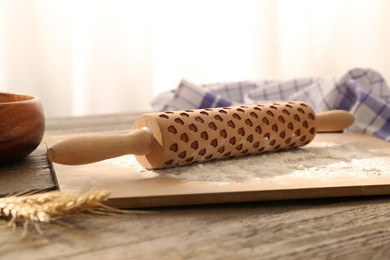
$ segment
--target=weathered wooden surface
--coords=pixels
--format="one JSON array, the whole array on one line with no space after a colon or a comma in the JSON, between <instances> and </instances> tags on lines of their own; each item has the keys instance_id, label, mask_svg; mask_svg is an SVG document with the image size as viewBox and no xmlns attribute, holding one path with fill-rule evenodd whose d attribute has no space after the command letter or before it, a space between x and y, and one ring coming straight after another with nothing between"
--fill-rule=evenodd
<instances>
[{"instance_id":1,"label":"weathered wooden surface","mask_svg":"<svg viewBox=\"0 0 390 260\"><path fill-rule=\"evenodd\" d=\"M91 259L95 258L108 259L390 259L390 196L347 198L310 200L248 203L235 204L162 208L154 209L150 214L132 215L77 217L64 220L73 226L73 229L58 224L40 225L44 232L43 236L37 235L33 226L30 226L31 235L25 239L21 235L23 228L19 227L15 232L6 226L7 220L0 220L0 259ZM130 128L134 115L108 116L72 119L56 119L48 120L47 137L64 135L72 133L120 131ZM37 169L31 172L41 171Z\"/></svg>"},{"instance_id":2,"label":"weathered wooden surface","mask_svg":"<svg viewBox=\"0 0 390 260\"><path fill-rule=\"evenodd\" d=\"M19 162L0 166L0 197L10 194L23 192L27 192L33 190L49 190L56 189L56 185L46 155L46 146L42 143L34 152L25 159Z\"/></svg>"}]
</instances>

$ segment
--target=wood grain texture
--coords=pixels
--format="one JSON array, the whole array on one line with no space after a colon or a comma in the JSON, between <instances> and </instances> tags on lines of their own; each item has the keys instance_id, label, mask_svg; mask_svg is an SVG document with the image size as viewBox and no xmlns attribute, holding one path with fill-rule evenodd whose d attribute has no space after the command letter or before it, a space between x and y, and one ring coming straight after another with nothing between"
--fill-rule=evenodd
<instances>
[{"instance_id":1,"label":"wood grain texture","mask_svg":"<svg viewBox=\"0 0 390 260\"><path fill-rule=\"evenodd\" d=\"M46 146L42 144L30 155L25 159L17 163L0 166L0 197L10 194L27 192L33 190L52 190L57 188L56 183L51 171L46 155Z\"/></svg>"},{"instance_id":2,"label":"wood grain texture","mask_svg":"<svg viewBox=\"0 0 390 260\"><path fill-rule=\"evenodd\" d=\"M389 227L390 216L387 212L389 207L388 197L372 199L362 198L263 203L259 203L155 209L155 213L133 216L118 216L87 218L88 219L76 218L68 222L74 225L74 230L55 225L41 227L46 232L44 237L31 236L23 240L18 233L14 233L4 225L0 227L0 250L4 259L22 258L37 259L91 259L97 257L111 259L385 259L390 256Z\"/></svg>"},{"instance_id":3,"label":"wood grain texture","mask_svg":"<svg viewBox=\"0 0 390 260\"><path fill-rule=\"evenodd\" d=\"M54 224L41 226L44 232L43 236L36 235L31 225L30 230L34 234L26 238L21 237L22 227L14 232L6 226L6 220L0 220L0 259L180 259L390 259L390 196L379 196L367 197L246 203L217 205L158 208L152 209L150 214L82 217L67 219L66 222L73 225L74 229ZM48 120L47 136L65 136L70 133L117 132L130 129L134 115L109 116L68 119L54 119Z\"/></svg>"}]
</instances>

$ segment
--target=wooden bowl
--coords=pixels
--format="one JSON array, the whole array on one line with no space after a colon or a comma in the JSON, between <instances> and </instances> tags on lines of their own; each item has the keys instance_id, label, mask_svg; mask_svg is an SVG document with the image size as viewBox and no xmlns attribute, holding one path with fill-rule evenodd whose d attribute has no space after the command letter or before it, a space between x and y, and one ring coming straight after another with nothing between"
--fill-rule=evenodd
<instances>
[{"instance_id":1,"label":"wooden bowl","mask_svg":"<svg viewBox=\"0 0 390 260\"><path fill-rule=\"evenodd\" d=\"M36 149L42 140L45 128L45 121L43 109L40 100L36 97L30 95L10 93L0 93L0 164L4 164L17 161L23 159Z\"/></svg>"}]
</instances>

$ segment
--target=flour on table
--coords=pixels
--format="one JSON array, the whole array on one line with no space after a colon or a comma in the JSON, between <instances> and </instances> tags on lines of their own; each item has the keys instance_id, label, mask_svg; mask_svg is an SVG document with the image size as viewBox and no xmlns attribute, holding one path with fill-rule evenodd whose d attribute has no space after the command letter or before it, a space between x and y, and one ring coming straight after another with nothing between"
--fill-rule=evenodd
<instances>
[{"instance_id":1,"label":"flour on table","mask_svg":"<svg viewBox=\"0 0 390 260\"><path fill-rule=\"evenodd\" d=\"M309 146L303 148L273 153L268 153L252 156L242 157L234 159L215 161L206 163L166 169L162 170L146 170L138 164L134 156L126 156L113 159L106 161L114 167L125 168L130 169L132 174L137 174L144 178L154 178L161 177L177 179L186 182L209 182L215 185L224 185L234 183L253 183L260 182L267 178L280 178L287 175L291 177L307 179L328 179L336 177L345 177L350 176L361 179L368 178L371 176L390 176L390 161L372 153L361 149L352 144L339 145L331 143L317 142Z\"/></svg>"}]
</instances>

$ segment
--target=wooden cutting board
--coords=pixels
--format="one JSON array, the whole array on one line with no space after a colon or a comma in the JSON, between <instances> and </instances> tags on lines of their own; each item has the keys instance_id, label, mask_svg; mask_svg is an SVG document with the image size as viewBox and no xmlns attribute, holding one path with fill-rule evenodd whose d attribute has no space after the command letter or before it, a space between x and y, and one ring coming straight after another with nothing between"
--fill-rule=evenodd
<instances>
[{"instance_id":1,"label":"wooden cutting board","mask_svg":"<svg viewBox=\"0 0 390 260\"><path fill-rule=\"evenodd\" d=\"M390 194L390 143L381 140L376 138L360 134L333 134L318 134L313 142L302 148L283 152L253 156L162 170L147 171L140 166L132 155L128 155L92 164L76 166L53 165L59 186L61 190L87 190L93 188L102 188L112 191L108 204L120 208L136 208L162 206L256 201L270 200L293 199Z\"/></svg>"}]
</instances>

